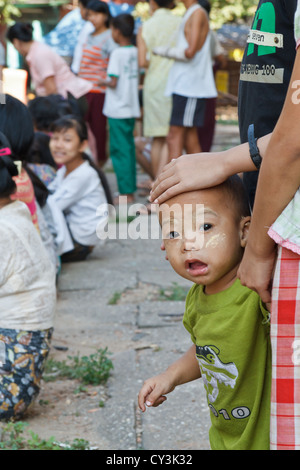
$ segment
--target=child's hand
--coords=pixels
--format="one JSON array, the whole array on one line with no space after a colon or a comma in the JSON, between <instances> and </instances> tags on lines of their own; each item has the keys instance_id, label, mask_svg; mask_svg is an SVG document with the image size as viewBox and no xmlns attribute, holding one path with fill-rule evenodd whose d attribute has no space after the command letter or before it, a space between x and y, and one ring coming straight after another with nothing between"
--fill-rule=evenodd
<instances>
[{"instance_id":1,"label":"child's hand","mask_svg":"<svg viewBox=\"0 0 300 470\"><path fill-rule=\"evenodd\" d=\"M143 413L146 409L146 406L156 407L162 404L166 399L165 394L167 394L174 390L175 386L168 373L166 372L159 375L149 379L145 381L143 386L140 391L138 397L138 403L139 407Z\"/></svg>"}]
</instances>

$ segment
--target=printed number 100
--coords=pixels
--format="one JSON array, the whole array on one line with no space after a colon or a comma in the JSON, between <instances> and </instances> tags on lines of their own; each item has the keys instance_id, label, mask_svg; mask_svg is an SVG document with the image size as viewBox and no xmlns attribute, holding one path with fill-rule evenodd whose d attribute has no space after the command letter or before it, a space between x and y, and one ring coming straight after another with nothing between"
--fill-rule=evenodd
<instances>
[{"instance_id":1,"label":"printed number 100","mask_svg":"<svg viewBox=\"0 0 300 470\"><path fill-rule=\"evenodd\" d=\"M248 417L251 413L248 407L235 407L231 412L232 417L236 419L243 419ZM218 411L212 406L214 405L209 404L209 407L214 415L218 418L221 414L225 420L230 420L231 418L228 413L225 409L222 409Z\"/></svg>"}]
</instances>

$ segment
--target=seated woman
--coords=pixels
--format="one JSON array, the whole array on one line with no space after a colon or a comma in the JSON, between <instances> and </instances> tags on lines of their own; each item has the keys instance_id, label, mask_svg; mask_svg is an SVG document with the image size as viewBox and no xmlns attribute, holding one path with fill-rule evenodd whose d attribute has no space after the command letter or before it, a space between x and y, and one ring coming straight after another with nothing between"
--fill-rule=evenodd
<instances>
[{"instance_id":1,"label":"seated woman","mask_svg":"<svg viewBox=\"0 0 300 470\"><path fill-rule=\"evenodd\" d=\"M27 205L20 201L12 201L11 197L17 188L14 179L18 174L18 169L9 155L0 156L0 301L1 305L0 322L0 420L12 420L21 418L38 395L45 362L49 352L52 333L56 300L55 271L40 236L34 226ZM8 149L2 148L2 155Z\"/></svg>"},{"instance_id":2,"label":"seated woman","mask_svg":"<svg viewBox=\"0 0 300 470\"><path fill-rule=\"evenodd\" d=\"M32 221L39 233L53 263L58 268L58 261L53 238L45 222L41 207L44 205L48 195L47 189L35 174L28 167L27 161L30 149L34 139L34 129L31 115L26 105L16 98L5 93L5 104L0 104L0 142L2 146L11 156L19 166L19 174L13 178L17 187L15 192L11 196L11 200L18 200L24 202L30 211Z\"/></svg>"},{"instance_id":3,"label":"seated woman","mask_svg":"<svg viewBox=\"0 0 300 470\"><path fill-rule=\"evenodd\" d=\"M57 245L60 245L61 262L81 261L85 259L98 241L97 231L106 225L108 217L108 206L111 202L111 196L107 182L103 173L97 169L85 154L84 150L87 145L88 133L84 121L73 115L63 117L53 123L51 130L50 149L55 162L60 167L53 182L48 187L50 194L47 200L48 205L53 211L53 216L57 231ZM58 209L62 215L59 217Z\"/></svg>"}]
</instances>

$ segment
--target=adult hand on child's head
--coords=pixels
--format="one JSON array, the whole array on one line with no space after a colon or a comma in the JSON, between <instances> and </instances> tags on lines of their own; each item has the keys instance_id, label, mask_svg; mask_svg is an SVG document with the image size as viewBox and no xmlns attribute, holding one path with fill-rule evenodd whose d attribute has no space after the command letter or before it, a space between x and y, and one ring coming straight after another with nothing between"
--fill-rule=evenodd
<instances>
[{"instance_id":1,"label":"adult hand on child's head","mask_svg":"<svg viewBox=\"0 0 300 470\"><path fill-rule=\"evenodd\" d=\"M161 204L172 197L185 192L211 187L222 183L228 177L224 162L223 154L221 153L211 153L187 154L173 160L165 166L160 174L154 183L153 187L150 194L150 201Z\"/></svg>"}]
</instances>

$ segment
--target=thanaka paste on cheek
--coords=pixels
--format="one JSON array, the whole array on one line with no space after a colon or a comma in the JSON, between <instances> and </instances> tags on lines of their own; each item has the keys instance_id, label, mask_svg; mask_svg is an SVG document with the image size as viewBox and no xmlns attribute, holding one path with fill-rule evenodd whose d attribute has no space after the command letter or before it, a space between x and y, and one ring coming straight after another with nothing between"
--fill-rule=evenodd
<instances>
[{"instance_id":1,"label":"thanaka paste on cheek","mask_svg":"<svg viewBox=\"0 0 300 470\"><path fill-rule=\"evenodd\" d=\"M215 248L220 245L224 243L226 239L226 235L224 234L218 234L214 235L209 239L205 245L205 247L211 248Z\"/></svg>"}]
</instances>

